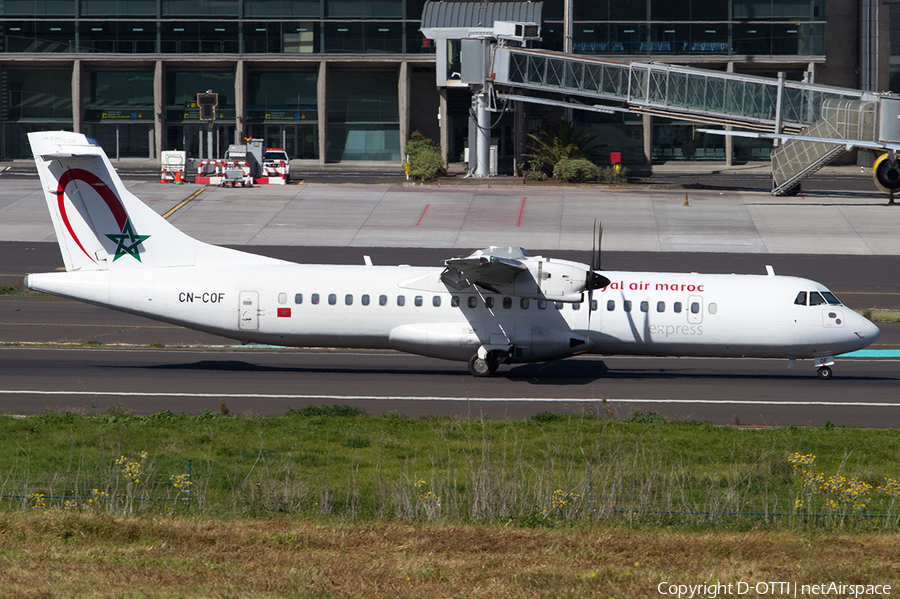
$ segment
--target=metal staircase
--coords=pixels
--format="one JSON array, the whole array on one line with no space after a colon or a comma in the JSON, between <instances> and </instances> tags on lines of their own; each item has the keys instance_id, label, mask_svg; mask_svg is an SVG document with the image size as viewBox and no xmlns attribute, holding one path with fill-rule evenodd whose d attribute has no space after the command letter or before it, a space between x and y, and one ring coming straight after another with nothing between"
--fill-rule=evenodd
<instances>
[{"instance_id":1,"label":"metal staircase","mask_svg":"<svg viewBox=\"0 0 900 599\"><path fill-rule=\"evenodd\" d=\"M847 147L840 144L803 140L789 140L772 152L773 195L790 195L799 189L800 182L845 152ZM820 119L801 130L800 135L811 137L874 141L877 110L877 101L828 99L823 102Z\"/></svg>"}]
</instances>

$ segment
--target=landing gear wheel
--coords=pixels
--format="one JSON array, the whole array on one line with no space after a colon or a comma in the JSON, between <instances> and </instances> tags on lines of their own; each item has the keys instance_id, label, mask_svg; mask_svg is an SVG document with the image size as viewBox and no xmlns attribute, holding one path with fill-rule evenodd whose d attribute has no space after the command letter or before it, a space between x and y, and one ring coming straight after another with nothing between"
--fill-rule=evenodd
<instances>
[{"instance_id":1,"label":"landing gear wheel","mask_svg":"<svg viewBox=\"0 0 900 599\"><path fill-rule=\"evenodd\" d=\"M489 360L480 358L476 353L470 359L468 363L468 367L470 374L476 377L486 377L491 375L496 368L496 366L492 369Z\"/></svg>"},{"instance_id":2,"label":"landing gear wheel","mask_svg":"<svg viewBox=\"0 0 900 599\"><path fill-rule=\"evenodd\" d=\"M827 366L823 366L818 369L817 373L818 377L822 380L830 380L833 374L831 368Z\"/></svg>"}]
</instances>

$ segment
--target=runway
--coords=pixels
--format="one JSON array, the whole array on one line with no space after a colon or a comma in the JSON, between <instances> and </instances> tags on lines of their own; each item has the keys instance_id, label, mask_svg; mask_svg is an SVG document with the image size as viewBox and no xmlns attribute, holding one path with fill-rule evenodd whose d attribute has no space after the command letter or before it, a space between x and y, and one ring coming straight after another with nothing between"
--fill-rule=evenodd
<instances>
[{"instance_id":1,"label":"runway","mask_svg":"<svg viewBox=\"0 0 900 599\"><path fill-rule=\"evenodd\" d=\"M275 415L311 404L349 403L376 415L396 411L411 416L430 414L500 418L524 418L539 412L596 412L625 418L635 410L655 410L672 419L758 426L842 424L878 427L900 426L900 399L896 392L900 370L897 359L838 358L833 381L819 381L810 362L799 362L790 371L785 360L583 357L552 363L503 367L493 379L473 379L463 364L383 351L246 349L230 340L82 303L53 297L0 296L0 343L15 344L0 348L0 411L18 414L38 413L50 407L100 412L119 402L137 413L218 411L223 400L232 412ZM883 274L898 271L897 258L886 256L821 256L717 254L654 254L611 252L604 255L605 263L617 268L681 271L755 272L772 263L778 273L806 275L827 283L852 307L897 305L900 282ZM454 253L452 249L253 247L256 252L302 262L355 263L369 253L377 263L439 264ZM62 265L56 244L0 242L0 269L16 278L27 272L51 271ZM900 351L900 324L882 325L882 337L873 348L882 351ZM585 260L579 252L564 252L564 257Z\"/></svg>"},{"instance_id":2,"label":"runway","mask_svg":"<svg viewBox=\"0 0 900 599\"><path fill-rule=\"evenodd\" d=\"M206 409L218 413L224 402L232 414L278 415L307 405L344 404L359 406L375 416L395 411L408 416L435 415L501 419L524 418L540 412L593 413L625 418L637 410L655 410L671 419L750 426L821 425L825 423L871 427L900 426L900 409L898 360L872 359L841 359L833 381L819 382L811 365L799 363L790 371L785 360L617 358L584 357L501 369L496 377L477 379L469 375L464 364L383 351L246 349L179 349L76 347L4 347L0 349L0 411L33 415L49 408L99 413L116 404L141 415L166 410L196 414Z\"/></svg>"}]
</instances>

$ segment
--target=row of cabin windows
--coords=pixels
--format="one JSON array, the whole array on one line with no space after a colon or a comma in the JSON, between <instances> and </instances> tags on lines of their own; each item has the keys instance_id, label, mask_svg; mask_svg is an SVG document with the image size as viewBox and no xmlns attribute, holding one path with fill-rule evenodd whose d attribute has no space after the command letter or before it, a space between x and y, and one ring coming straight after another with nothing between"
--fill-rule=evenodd
<instances>
[{"instance_id":1,"label":"row of cabin windows","mask_svg":"<svg viewBox=\"0 0 900 599\"><path fill-rule=\"evenodd\" d=\"M561 302L548 302L544 300L536 300L537 309L543 310L552 305L558 309L563 309L565 304ZM478 307L478 296L469 296L466 301L467 308L473 309ZM513 299L507 296L502 298L500 304L505 309L511 309L513 305ZM309 303L316 305L320 303L322 297L317 293L312 293L308 299ZM527 298L520 298L518 303L521 309L530 309L531 300ZM484 297L484 306L489 309L495 308L495 301L493 297ZM701 311L700 302L691 302L689 309L691 313L696 314ZM338 301L338 295L333 293L327 295L327 304L336 305ZM349 306L354 304L354 294L345 294L343 300L344 304ZM388 295L378 295L378 306L386 306L389 302ZM368 294L362 294L359 299L360 303L364 306L370 305L371 299ZM417 307L424 306L424 297L419 295L413 298L413 304ZM671 309L676 313L681 313L683 309L683 302L674 302ZM396 306L406 306L406 296L399 294L396 298ZM662 313L666 311L666 302L659 300L656 304L656 311ZM441 295L434 295L431 302L434 307L440 307L442 303ZM632 312L633 301L623 300L623 308L625 312ZM461 301L459 296L451 296L450 307L459 307ZM294 303L299 305L305 301L302 292L294 295ZM606 311L614 311L616 307L616 300L607 300ZM649 301L640 301L640 308L641 312L649 312ZM280 304L287 304L287 294L282 293L277 297ZM717 311L716 303L709 303L708 308L709 313L714 315ZM591 310L596 311L598 307L598 300L591 300ZM581 308L581 303L574 303L570 305L575 312Z\"/></svg>"},{"instance_id":2,"label":"row of cabin windows","mask_svg":"<svg viewBox=\"0 0 900 599\"><path fill-rule=\"evenodd\" d=\"M697 314L701 312L701 306L700 302L691 302L688 308L692 314ZM631 312L633 308L633 302L630 300L623 300L622 307L625 312ZM656 304L656 311L663 314L666 310L666 302L659 300ZM676 313L681 313L683 309L683 302L674 302L672 305L672 311ZM616 301L611 299L607 301L606 309L611 312L616 310ZM648 301L641 301L639 306L641 312L649 312L650 305ZM709 314L717 314L717 303L709 303L707 306Z\"/></svg>"}]
</instances>

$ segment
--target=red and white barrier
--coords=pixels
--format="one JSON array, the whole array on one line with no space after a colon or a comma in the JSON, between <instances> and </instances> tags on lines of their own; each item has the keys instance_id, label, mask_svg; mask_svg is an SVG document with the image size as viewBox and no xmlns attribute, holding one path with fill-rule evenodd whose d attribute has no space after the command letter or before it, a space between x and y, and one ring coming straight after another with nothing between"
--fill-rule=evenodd
<instances>
[{"instance_id":1,"label":"red and white barrier","mask_svg":"<svg viewBox=\"0 0 900 599\"><path fill-rule=\"evenodd\" d=\"M197 162L198 168L194 183L206 185L221 185L226 182L225 170L241 169L244 174L243 181L244 185L261 184L267 184L286 185L288 169L285 162L281 160L277 167L263 167L263 175L256 177L250 177L250 167L247 161L219 160L202 160Z\"/></svg>"}]
</instances>

